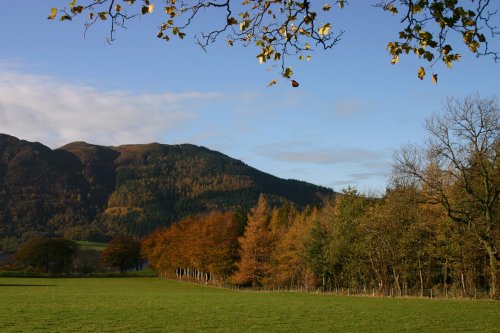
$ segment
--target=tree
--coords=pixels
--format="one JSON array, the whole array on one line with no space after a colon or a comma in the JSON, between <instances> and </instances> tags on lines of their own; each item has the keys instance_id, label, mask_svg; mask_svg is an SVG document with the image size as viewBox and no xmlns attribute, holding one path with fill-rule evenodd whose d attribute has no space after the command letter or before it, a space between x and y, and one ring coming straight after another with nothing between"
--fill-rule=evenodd
<instances>
[{"instance_id":1,"label":"tree","mask_svg":"<svg viewBox=\"0 0 500 333\"><path fill-rule=\"evenodd\" d=\"M240 249L240 262L238 266L239 270L235 275L235 281L241 284L251 284L253 288L268 283L270 278L272 269L271 260L274 247L273 237L270 228L269 230L270 214L266 199L262 194L257 204L248 215L248 222L243 237L239 237Z\"/></svg>"},{"instance_id":2,"label":"tree","mask_svg":"<svg viewBox=\"0 0 500 333\"><path fill-rule=\"evenodd\" d=\"M500 112L496 98L482 98L478 96L470 96L462 100L451 98L445 104L444 113L435 115L426 122L426 128L430 138L424 147L410 146L403 147L395 156L395 182L404 183L413 183L421 189L424 196L428 202L441 205L450 219L465 225L470 229L486 252L489 258L490 278L490 290L492 297L498 297L498 278L500 222L499 213L500 173L498 156L500 149Z\"/></svg>"},{"instance_id":3,"label":"tree","mask_svg":"<svg viewBox=\"0 0 500 333\"><path fill-rule=\"evenodd\" d=\"M224 35L229 46L239 43L245 46L255 45L258 51L257 57L260 63L275 61L281 64L281 77L291 81L292 87L298 87L298 82L292 79L293 71L288 59L310 60L312 51L316 48L327 50L336 46L344 33L340 27L333 27L334 6L344 9L348 4L348 0L336 0L324 2L303 0L247 0L243 1L219 0L208 1L190 0L168 0L163 8L164 15L156 37L168 42L173 37L183 39L196 19L208 12L218 13L217 23L196 35L196 42L205 49ZM392 57L391 63L396 65L401 54L415 54L429 68L441 60L448 68L462 56L454 50L461 45L456 41L462 39L468 49L477 56L489 55L498 61L498 54L489 49L489 40L500 32L490 23L496 11L490 11L491 7L490 0L376 0L374 5L399 18L404 29L399 31L397 40L388 43L387 49ZM107 22L110 26L110 35L107 42L112 42L115 38L117 27L125 28L127 21L137 16L150 14L157 10L153 0L87 0L77 4L77 0L72 0L68 8L57 9L53 7L48 18L69 21L80 15L86 15L85 31L98 22ZM418 78L423 79L427 70L423 66L418 69ZM432 74L433 81L437 83L437 74ZM269 85L278 83L274 79Z\"/></svg>"},{"instance_id":4,"label":"tree","mask_svg":"<svg viewBox=\"0 0 500 333\"><path fill-rule=\"evenodd\" d=\"M48 273L60 273L69 271L72 262L78 250L78 245L73 241L60 238L34 238L26 243L18 249L14 255L15 260L23 263L25 268L32 268L38 271L42 271Z\"/></svg>"},{"instance_id":5,"label":"tree","mask_svg":"<svg viewBox=\"0 0 500 333\"><path fill-rule=\"evenodd\" d=\"M364 244L363 234L360 230L358 221L372 204L372 199L360 194L353 188L347 188L333 200L324 207L311 231L311 238L307 249L309 262L316 275L322 279L322 287L356 287L365 282L364 275L367 270L359 253L359 244Z\"/></svg>"},{"instance_id":6,"label":"tree","mask_svg":"<svg viewBox=\"0 0 500 333\"><path fill-rule=\"evenodd\" d=\"M132 267L136 268L137 271L142 262L140 241L126 235L118 235L111 240L106 249L102 252L100 260L102 265L119 269L121 273Z\"/></svg>"},{"instance_id":7,"label":"tree","mask_svg":"<svg viewBox=\"0 0 500 333\"><path fill-rule=\"evenodd\" d=\"M306 209L300 213L295 213L288 229L283 231L281 237L277 239L276 249L273 256L275 261L275 279L279 285L286 286L291 289L304 287L306 290L310 287L315 285L315 277L313 272L308 264L307 255L307 246L310 242L312 226L314 221L318 217L318 209Z\"/></svg>"},{"instance_id":8,"label":"tree","mask_svg":"<svg viewBox=\"0 0 500 333\"><path fill-rule=\"evenodd\" d=\"M241 222L238 214L231 212L222 212L214 211L209 213L186 217L180 222L162 230L157 230L142 241L142 248L150 266L156 269L160 276L168 276L175 271L178 278L186 277L205 282L224 282L230 277L236 268L236 262L238 258L238 237L241 233Z\"/></svg>"}]
</instances>

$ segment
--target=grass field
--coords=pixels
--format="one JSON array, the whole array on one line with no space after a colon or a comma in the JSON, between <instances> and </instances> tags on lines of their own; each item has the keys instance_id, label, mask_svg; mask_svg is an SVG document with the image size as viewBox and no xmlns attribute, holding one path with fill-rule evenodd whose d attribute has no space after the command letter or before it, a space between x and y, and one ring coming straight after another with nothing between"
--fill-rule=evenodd
<instances>
[{"instance_id":1,"label":"grass field","mask_svg":"<svg viewBox=\"0 0 500 333\"><path fill-rule=\"evenodd\" d=\"M460 301L350 297L284 292L249 292L225 290L154 278L74 278L58 279L36 278L0 278L0 332L500 332L500 302L490 301Z\"/></svg>"},{"instance_id":2,"label":"grass field","mask_svg":"<svg viewBox=\"0 0 500 333\"><path fill-rule=\"evenodd\" d=\"M76 241L76 242L82 250L83 249L90 249L100 251L104 251L106 248L108 244L106 243L97 242L83 241Z\"/></svg>"}]
</instances>

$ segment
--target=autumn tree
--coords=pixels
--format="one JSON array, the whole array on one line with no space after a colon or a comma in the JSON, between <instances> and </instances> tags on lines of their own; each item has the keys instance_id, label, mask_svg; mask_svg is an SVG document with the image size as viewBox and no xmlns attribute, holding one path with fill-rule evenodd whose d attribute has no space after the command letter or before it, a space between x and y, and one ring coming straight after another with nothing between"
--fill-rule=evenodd
<instances>
[{"instance_id":1,"label":"autumn tree","mask_svg":"<svg viewBox=\"0 0 500 333\"><path fill-rule=\"evenodd\" d=\"M449 218L468 227L489 256L490 282L490 290L493 297L498 297L499 234L500 223L499 212L500 174L498 155L500 150L500 112L496 98L482 98L478 96L469 96L462 100L451 98L447 100L443 113L435 115L427 121L426 127L429 136L426 146L405 146L395 156L395 182L404 183L412 183L419 187L429 203L440 204Z\"/></svg>"},{"instance_id":2,"label":"autumn tree","mask_svg":"<svg viewBox=\"0 0 500 333\"><path fill-rule=\"evenodd\" d=\"M273 260L275 264L274 274L276 283L280 286L286 287L290 289L295 289L315 287L316 278L309 264L307 256L307 247L310 242L311 232L314 222L318 218L319 212L315 207L314 209L306 209L299 213L295 213L289 227L282 232L281 237L276 239L276 248L273 254Z\"/></svg>"},{"instance_id":3,"label":"autumn tree","mask_svg":"<svg viewBox=\"0 0 500 333\"><path fill-rule=\"evenodd\" d=\"M235 271L238 258L238 238L241 234L242 222L238 214L231 212L221 212L215 211L209 213L186 217L182 221L167 228L156 231L142 241L142 248L150 266L157 270L160 276L176 276L181 279L185 278L207 282L218 283L226 281Z\"/></svg>"},{"instance_id":4,"label":"autumn tree","mask_svg":"<svg viewBox=\"0 0 500 333\"><path fill-rule=\"evenodd\" d=\"M34 238L26 243L17 250L13 257L18 262L22 263L25 268L31 268L37 271L40 271L48 273L58 273L67 272L71 269L71 264L78 250L78 245L73 241L60 238Z\"/></svg>"},{"instance_id":5,"label":"autumn tree","mask_svg":"<svg viewBox=\"0 0 500 333\"><path fill-rule=\"evenodd\" d=\"M158 25L157 37L165 42L175 38L184 39L195 21L205 15L215 15L216 19L201 32L195 35L196 42L204 49L221 38L226 40L229 46L240 44L245 46L254 45L257 49L257 58L260 63L275 62L281 65L281 77L291 81L292 86L298 86L298 82L292 79L293 71L289 64L293 58L310 61L312 52L316 49L331 49L337 45L344 33L342 27L334 26L337 10L345 10L349 3L347 0L336 0L323 2L303 0L294 1L258 0L233 1L229 0L199 1L183 0L166 0L163 8L158 9L153 0L72 0L66 8L52 8L48 18L70 21L80 16L87 16L84 25L86 31L94 25L102 22L110 26L109 43L114 40L118 28L125 28L128 21L135 17L161 11L163 16ZM401 55L415 55L424 63L418 70L418 78L423 79L428 68L433 67L439 60L448 67L461 58L460 47L464 46L476 56L489 55L498 61L498 54L490 49L489 40L499 32L492 23L492 17L496 14L490 0L374 0L372 4L393 16L401 22L401 31L396 31L397 38L386 45L393 64L397 64ZM435 82L438 75L434 73L432 77ZM274 79L269 85L277 83Z\"/></svg>"},{"instance_id":6,"label":"autumn tree","mask_svg":"<svg viewBox=\"0 0 500 333\"><path fill-rule=\"evenodd\" d=\"M240 261L237 269L239 269L234 278L237 283L242 284L251 284L254 288L268 283L271 276L272 268L271 260L274 246L273 236L269 227L270 217L269 208L265 196L261 195L256 206L252 208L248 216L248 222L243 236L239 238L240 248Z\"/></svg>"},{"instance_id":7,"label":"autumn tree","mask_svg":"<svg viewBox=\"0 0 500 333\"><path fill-rule=\"evenodd\" d=\"M430 233L424 224L424 217L429 217L422 208L419 202L420 196L418 191L414 188L401 188L390 189L384 197L373 206L368 209L360 220L360 226L365 236L363 240L362 252L370 269L376 279L378 291L383 293L402 295L406 294L409 288L418 286L422 295L429 279L425 273L430 259L426 251L430 237ZM431 217L430 224L434 221Z\"/></svg>"},{"instance_id":8,"label":"autumn tree","mask_svg":"<svg viewBox=\"0 0 500 333\"><path fill-rule=\"evenodd\" d=\"M140 242L132 237L125 235L118 235L111 240L105 250L102 252L100 260L103 266L117 269L122 273L127 271L127 269L132 268L139 270L142 260Z\"/></svg>"},{"instance_id":9,"label":"autumn tree","mask_svg":"<svg viewBox=\"0 0 500 333\"><path fill-rule=\"evenodd\" d=\"M309 261L314 271L321 279L323 288L340 286L351 287L356 286L363 282L366 268L360 257L358 245L363 243L363 235L359 227L358 220L372 203L372 199L359 193L353 188L347 188L339 195L322 209L311 231L311 238L307 248Z\"/></svg>"}]
</instances>

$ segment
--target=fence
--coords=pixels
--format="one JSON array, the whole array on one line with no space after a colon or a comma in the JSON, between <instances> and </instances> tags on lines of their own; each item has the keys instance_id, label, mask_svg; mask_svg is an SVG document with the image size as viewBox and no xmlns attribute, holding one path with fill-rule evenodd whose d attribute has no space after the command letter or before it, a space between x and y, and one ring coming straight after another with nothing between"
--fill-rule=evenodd
<instances>
[{"instance_id":1,"label":"fence","mask_svg":"<svg viewBox=\"0 0 500 333\"><path fill-rule=\"evenodd\" d=\"M242 291L273 292L297 292L343 296L383 297L402 298L416 298L439 299L491 299L490 289L482 289L476 288L467 292L461 289L448 288L450 289L435 288L425 289L415 288L397 291L393 288L383 291L376 288L343 288L343 287L327 289L323 288L288 288L279 286L275 287L247 287L227 283L218 286L227 289Z\"/></svg>"}]
</instances>

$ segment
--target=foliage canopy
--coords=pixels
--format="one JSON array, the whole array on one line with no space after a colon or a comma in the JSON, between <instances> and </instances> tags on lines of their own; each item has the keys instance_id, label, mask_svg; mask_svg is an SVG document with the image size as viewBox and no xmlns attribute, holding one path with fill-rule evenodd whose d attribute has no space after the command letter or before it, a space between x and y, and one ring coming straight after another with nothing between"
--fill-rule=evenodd
<instances>
[{"instance_id":1,"label":"foliage canopy","mask_svg":"<svg viewBox=\"0 0 500 333\"><path fill-rule=\"evenodd\" d=\"M26 268L32 268L37 271L49 273L59 273L66 272L70 269L70 265L78 249L78 245L73 241L60 238L34 238L26 243L14 253L14 258L16 261L23 262Z\"/></svg>"},{"instance_id":2,"label":"foliage canopy","mask_svg":"<svg viewBox=\"0 0 500 333\"><path fill-rule=\"evenodd\" d=\"M336 10L345 10L348 4L348 0L337 0L324 2L301 0L246 0L242 2L227 0L202 1L198 0L168 0L160 11L164 13L156 36L164 41L169 41L174 38L184 39L195 21L202 16L212 12L220 15L213 26L206 26L203 31L195 35L196 42L204 49L219 39L224 38L229 46L240 44L244 46L254 45L257 49L257 58L260 63L277 62L281 67L281 76L290 81L294 88L300 84L292 78L293 72L289 59L311 60L311 52L316 49L330 49L337 45L345 31L334 24ZM391 63L396 64L402 54L412 54L418 57L423 63L416 73L421 81L426 75L426 71L440 61L449 68L462 57L458 50L462 41L471 52L478 56L490 55L498 61L498 54L490 49L489 40L499 33L496 26L492 25L492 17L497 13L492 9L491 0L376 0L373 5L400 19L403 30L397 32L396 38L388 43L387 49L392 58ZM117 29L126 27L127 21L137 16L148 15L158 10L153 0L72 0L67 7L62 9L52 8L48 17L52 20L58 18L62 21L71 21L77 16L86 15L85 30L98 23L110 24L109 43L115 39ZM437 74L433 73L432 78L433 82L437 82ZM276 84L278 80L272 80L268 86Z\"/></svg>"}]
</instances>

